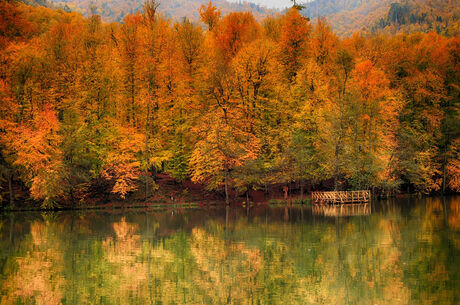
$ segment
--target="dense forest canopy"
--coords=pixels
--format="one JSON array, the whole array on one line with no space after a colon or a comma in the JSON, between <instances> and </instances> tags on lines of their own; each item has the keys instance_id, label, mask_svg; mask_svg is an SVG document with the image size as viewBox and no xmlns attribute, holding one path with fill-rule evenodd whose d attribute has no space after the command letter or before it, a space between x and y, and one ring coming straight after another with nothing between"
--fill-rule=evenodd
<instances>
[{"instance_id":1,"label":"dense forest canopy","mask_svg":"<svg viewBox=\"0 0 460 305\"><path fill-rule=\"evenodd\" d=\"M127 15L143 11L144 0L21 0L27 4L57 7L60 7L66 10L78 12L88 17L94 14L100 15L103 21L112 22L122 22ZM159 11L167 18L179 20L184 17L195 21L199 21L199 10L202 5L207 5L210 0L164 0L160 2ZM253 3L245 1L232 2L225 0L214 0L213 4L221 10L225 14L235 11L250 11L256 18L261 20L263 17L274 13L274 11Z\"/></svg>"},{"instance_id":2,"label":"dense forest canopy","mask_svg":"<svg viewBox=\"0 0 460 305\"><path fill-rule=\"evenodd\" d=\"M223 13L210 2L199 9L201 24L187 20L173 21L158 13L158 2L150 0L144 4L143 11L125 17L122 23L104 23L96 13L86 18L77 13L30 6L14 1L0 1L0 169L3 200L14 200L14 184L30 191L30 197L51 208L58 202L77 202L99 193L125 198L135 191L143 192L147 198L158 188L155 179L157 172L167 173L179 181L190 180L203 184L209 189L228 193L230 189L242 192L275 184L293 182L339 189L372 189L381 193L400 191L427 193L460 191L459 124L460 35L425 33L363 36L357 33L349 38L339 38L323 18L314 24L293 8L278 16L268 17L260 22L249 12ZM390 20L396 15L405 13L394 8Z\"/></svg>"},{"instance_id":3,"label":"dense forest canopy","mask_svg":"<svg viewBox=\"0 0 460 305\"><path fill-rule=\"evenodd\" d=\"M435 31L439 34L454 35L458 34L460 30L459 20L460 8L456 0L313 0L311 1L296 1L302 8L301 13L315 23L318 17L325 17L335 33L341 36L351 36L355 31L370 34L381 33L393 34L401 32L407 33ZM66 11L76 11L87 17L94 13L100 15L103 21L115 21L122 22L125 16L142 11L144 0L20 0L27 4L34 5L40 5L55 8L60 8ZM172 0L163 0L160 5L159 10L165 17L179 20L184 17L196 22L200 20L199 9L203 4L207 4L209 0L190 0L186 1ZM216 0L212 2L225 15L233 11L250 11L255 17L259 21L268 16L281 13L281 11L265 8L263 4L269 5L275 2L256 1L259 5L254 4L254 1L238 1ZM283 1L284 5L293 1Z\"/></svg>"}]
</instances>

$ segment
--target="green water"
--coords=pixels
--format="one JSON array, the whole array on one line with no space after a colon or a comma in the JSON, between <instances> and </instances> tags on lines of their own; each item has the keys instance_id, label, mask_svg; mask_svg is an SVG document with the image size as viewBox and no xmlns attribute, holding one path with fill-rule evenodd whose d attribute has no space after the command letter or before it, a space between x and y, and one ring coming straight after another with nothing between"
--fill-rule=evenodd
<instances>
[{"instance_id":1,"label":"green water","mask_svg":"<svg viewBox=\"0 0 460 305\"><path fill-rule=\"evenodd\" d=\"M436 198L382 202L373 203L370 215L346 217L322 216L305 207L276 207L187 209L141 210L45 213L14 213L0 215L0 304L279 304L459 304L460 251L460 197L443 199Z\"/></svg>"}]
</instances>

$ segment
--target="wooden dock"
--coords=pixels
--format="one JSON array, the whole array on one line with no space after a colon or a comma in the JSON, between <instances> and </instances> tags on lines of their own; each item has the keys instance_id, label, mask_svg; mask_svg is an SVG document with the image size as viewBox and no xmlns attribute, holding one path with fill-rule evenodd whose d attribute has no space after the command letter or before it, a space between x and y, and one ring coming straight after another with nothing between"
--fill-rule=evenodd
<instances>
[{"instance_id":1,"label":"wooden dock","mask_svg":"<svg viewBox=\"0 0 460 305\"><path fill-rule=\"evenodd\" d=\"M367 190L362 190L360 191L339 191L317 192L312 192L312 202L318 204L355 204L368 203L371 198L371 192Z\"/></svg>"}]
</instances>

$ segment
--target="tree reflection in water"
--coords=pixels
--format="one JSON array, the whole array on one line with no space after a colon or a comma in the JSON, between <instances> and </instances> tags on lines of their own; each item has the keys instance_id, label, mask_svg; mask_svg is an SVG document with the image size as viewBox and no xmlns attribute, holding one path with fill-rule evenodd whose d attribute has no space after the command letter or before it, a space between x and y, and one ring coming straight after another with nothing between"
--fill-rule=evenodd
<instances>
[{"instance_id":1,"label":"tree reflection in water","mask_svg":"<svg viewBox=\"0 0 460 305\"><path fill-rule=\"evenodd\" d=\"M323 216L310 209L295 207L256 207L248 211L241 209L182 210L160 212L139 211L121 214L104 212L44 214L28 213L7 215L0 218L0 249L1 285L0 304L453 304L457 303L455 291L459 278L458 256L459 252L460 198L430 198L421 200L400 202L389 201L373 204L372 213L359 216Z\"/></svg>"}]
</instances>

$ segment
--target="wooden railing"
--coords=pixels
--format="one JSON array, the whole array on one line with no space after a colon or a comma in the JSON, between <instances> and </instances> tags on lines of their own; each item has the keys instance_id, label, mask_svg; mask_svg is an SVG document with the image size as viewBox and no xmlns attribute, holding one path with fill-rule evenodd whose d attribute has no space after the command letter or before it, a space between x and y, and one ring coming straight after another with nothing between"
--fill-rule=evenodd
<instances>
[{"instance_id":1,"label":"wooden railing","mask_svg":"<svg viewBox=\"0 0 460 305\"><path fill-rule=\"evenodd\" d=\"M318 192L312 192L312 202L317 203L325 203L342 204L365 203L370 201L371 195L370 191L366 190L362 190L360 191L340 191Z\"/></svg>"}]
</instances>

